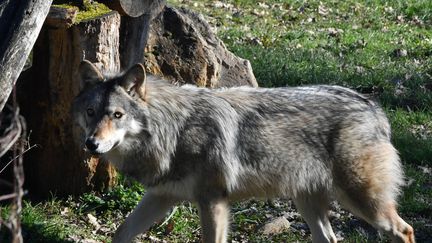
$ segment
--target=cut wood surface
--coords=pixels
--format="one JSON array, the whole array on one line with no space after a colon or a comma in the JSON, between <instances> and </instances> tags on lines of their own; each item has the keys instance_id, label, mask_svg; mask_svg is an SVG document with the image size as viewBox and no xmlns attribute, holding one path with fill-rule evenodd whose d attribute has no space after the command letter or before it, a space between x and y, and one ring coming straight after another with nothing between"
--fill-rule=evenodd
<instances>
[{"instance_id":1,"label":"cut wood surface","mask_svg":"<svg viewBox=\"0 0 432 243\"><path fill-rule=\"evenodd\" d=\"M24 66L34 44L41 29L50 7L52 0L39 0L27 1L3 0L0 5L0 92L0 111L2 110L9 96L16 81Z\"/></svg>"}]
</instances>

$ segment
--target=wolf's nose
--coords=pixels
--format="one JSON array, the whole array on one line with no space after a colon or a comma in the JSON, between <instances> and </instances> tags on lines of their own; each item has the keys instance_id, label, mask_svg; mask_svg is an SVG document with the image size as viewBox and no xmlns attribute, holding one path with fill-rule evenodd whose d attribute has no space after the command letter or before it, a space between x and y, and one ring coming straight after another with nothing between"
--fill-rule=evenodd
<instances>
[{"instance_id":1,"label":"wolf's nose","mask_svg":"<svg viewBox=\"0 0 432 243\"><path fill-rule=\"evenodd\" d=\"M98 144L95 140L94 138L88 138L85 143L85 145L89 151L94 151L98 148Z\"/></svg>"}]
</instances>

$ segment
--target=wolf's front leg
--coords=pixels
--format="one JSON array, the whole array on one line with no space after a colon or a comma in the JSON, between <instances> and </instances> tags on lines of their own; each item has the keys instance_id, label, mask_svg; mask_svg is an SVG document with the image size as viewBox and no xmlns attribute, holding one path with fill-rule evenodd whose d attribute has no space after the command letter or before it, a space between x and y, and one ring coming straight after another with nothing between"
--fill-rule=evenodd
<instances>
[{"instance_id":1,"label":"wolf's front leg","mask_svg":"<svg viewBox=\"0 0 432 243\"><path fill-rule=\"evenodd\" d=\"M228 200L224 198L222 199L218 199L198 202L198 206L199 210L202 229L202 237L204 243L223 243L227 242L227 238L229 222L229 205Z\"/></svg>"},{"instance_id":2,"label":"wolf's front leg","mask_svg":"<svg viewBox=\"0 0 432 243\"><path fill-rule=\"evenodd\" d=\"M131 242L133 238L137 235L146 231L156 222L162 219L165 215L168 210L178 201L173 198L168 196L163 195L159 195L153 192L148 191L144 196L140 203L138 205L126 219L124 223L118 228L115 234L113 239L113 243L127 243Z\"/></svg>"}]
</instances>

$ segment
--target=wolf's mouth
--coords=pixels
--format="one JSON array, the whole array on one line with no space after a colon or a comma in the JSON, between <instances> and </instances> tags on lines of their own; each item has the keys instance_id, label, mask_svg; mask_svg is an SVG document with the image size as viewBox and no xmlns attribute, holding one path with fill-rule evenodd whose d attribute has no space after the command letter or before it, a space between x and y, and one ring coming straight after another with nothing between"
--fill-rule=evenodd
<instances>
[{"instance_id":1,"label":"wolf's mouth","mask_svg":"<svg viewBox=\"0 0 432 243\"><path fill-rule=\"evenodd\" d=\"M120 143L119 141L116 141L111 149L113 149L117 147Z\"/></svg>"},{"instance_id":2,"label":"wolf's mouth","mask_svg":"<svg viewBox=\"0 0 432 243\"><path fill-rule=\"evenodd\" d=\"M87 152L91 154L93 156L97 156L97 157L103 154L103 153L95 151L91 151L87 150Z\"/></svg>"}]
</instances>

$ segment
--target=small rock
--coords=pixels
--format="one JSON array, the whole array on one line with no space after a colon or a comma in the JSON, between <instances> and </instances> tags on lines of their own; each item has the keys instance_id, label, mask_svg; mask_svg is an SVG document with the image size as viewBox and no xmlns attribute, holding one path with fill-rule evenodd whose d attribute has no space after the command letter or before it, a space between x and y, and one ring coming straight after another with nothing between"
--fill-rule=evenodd
<instances>
[{"instance_id":1,"label":"small rock","mask_svg":"<svg viewBox=\"0 0 432 243\"><path fill-rule=\"evenodd\" d=\"M278 217L269 222L264 225L261 229L264 235L277 234L279 234L289 229L290 228L290 224L288 220L284 217Z\"/></svg>"}]
</instances>

